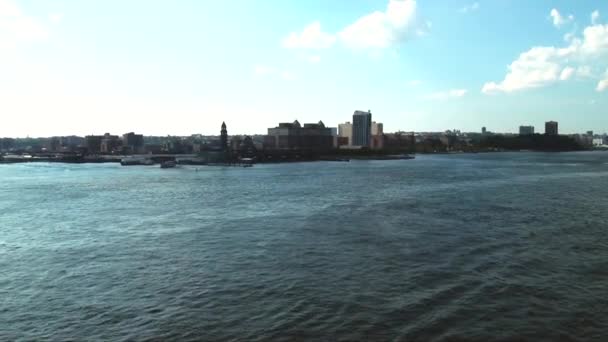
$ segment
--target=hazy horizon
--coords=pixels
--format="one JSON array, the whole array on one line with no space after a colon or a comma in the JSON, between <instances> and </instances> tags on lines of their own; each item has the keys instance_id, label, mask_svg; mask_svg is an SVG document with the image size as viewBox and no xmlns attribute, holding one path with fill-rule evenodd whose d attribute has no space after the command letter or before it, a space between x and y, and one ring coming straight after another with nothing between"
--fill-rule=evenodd
<instances>
[{"instance_id":1,"label":"hazy horizon","mask_svg":"<svg viewBox=\"0 0 608 342\"><path fill-rule=\"evenodd\" d=\"M2 118L0 137L41 137L134 132L150 135L217 135L222 121L226 121L230 134L262 134L282 121L322 122L333 127L352 119L353 111L371 109L374 121L383 122L385 131L443 131L451 129L477 133L484 125L489 131L515 133L520 125L531 125L543 133L545 121L559 121L560 133L580 133L590 130L600 133L608 131L608 23L608 2L589 1L473 1L355 0L347 2L307 1L262 1L202 2L186 0L180 2L95 0L84 2L67 1L0 0L0 111Z\"/></svg>"}]
</instances>

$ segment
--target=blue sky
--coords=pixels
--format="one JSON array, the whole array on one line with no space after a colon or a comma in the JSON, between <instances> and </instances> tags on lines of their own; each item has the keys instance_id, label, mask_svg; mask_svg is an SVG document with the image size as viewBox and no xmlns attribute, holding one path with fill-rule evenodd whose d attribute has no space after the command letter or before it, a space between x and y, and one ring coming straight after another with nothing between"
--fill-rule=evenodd
<instances>
[{"instance_id":1,"label":"blue sky","mask_svg":"<svg viewBox=\"0 0 608 342\"><path fill-rule=\"evenodd\" d=\"M608 1L483 0L479 1L398 0L300 1L270 0L197 1L123 0L0 0L0 136L37 136L137 132L160 135L216 134L225 119L230 133L262 133L280 121L323 122L332 126L350 119L353 111L371 109L375 120L385 123L385 131L442 131L448 129L479 131L482 125L493 131L516 132L519 125L534 125L541 131L545 121L558 120L562 133L608 130Z\"/></svg>"}]
</instances>

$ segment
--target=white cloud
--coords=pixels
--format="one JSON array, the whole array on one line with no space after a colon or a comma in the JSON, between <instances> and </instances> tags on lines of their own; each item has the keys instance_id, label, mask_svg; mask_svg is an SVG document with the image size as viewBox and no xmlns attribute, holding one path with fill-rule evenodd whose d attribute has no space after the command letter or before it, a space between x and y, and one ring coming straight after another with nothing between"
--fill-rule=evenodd
<instances>
[{"instance_id":1,"label":"white cloud","mask_svg":"<svg viewBox=\"0 0 608 342\"><path fill-rule=\"evenodd\" d=\"M382 11L376 11L363 16L334 34L327 33L322 30L320 22L316 21L307 26L300 32L292 32L282 41L285 48L319 49L332 47L338 41L347 47L355 49L383 49L401 43L413 35L425 35L432 25L429 21L418 25L416 21L416 0L389 0L386 9Z\"/></svg>"},{"instance_id":2,"label":"white cloud","mask_svg":"<svg viewBox=\"0 0 608 342\"><path fill-rule=\"evenodd\" d=\"M293 32L283 41L283 46L292 49L322 49L331 47L335 42L336 38L333 35L323 32L321 26L320 22L316 21L305 27L301 33Z\"/></svg>"},{"instance_id":3,"label":"white cloud","mask_svg":"<svg viewBox=\"0 0 608 342\"><path fill-rule=\"evenodd\" d=\"M478 10L479 8L480 7L478 2L475 2L475 3L463 7L459 9L459 12L462 13L466 14L466 13Z\"/></svg>"},{"instance_id":4,"label":"white cloud","mask_svg":"<svg viewBox=\"0 0 608 342\"><path fill-rule=\"evenodd\" d=\"M591 21L592 25L595 25L597 22L600 16L600 14L598 10L595 10L591 15Z\"/></svg>"},{"instance_id":5,"label":"white cloud","mask_svg":"<svg viewBox=\"0 0 608 342\"><path fill-rule=\"evenodd\" d=\"M558 28L569 22L573 21L574 17L573 15L569 15L566 17L562 16L558 10L554 8L550 11L550 15L552 19L553 23L554 26Z\"/></svg>"},{"instance_id":6,"label":"white cloud","mask_svg":"<svg viewBox=\"0 0 608 342\"><path fill-rule=\"evenodd\" d=\"M571 67L567 67L562 70L562 71L559 78L562 81L569 80L574 74L575 73L575 69Z\"/></svg>"},{"instance_id":7,"label":"white cloud","mask_svg":"<svg viewBox=\"0 0 608 342\"><path fill-rule=\"evenodd\" d=\"M540 87L546 84L557 80L560 75L561 69L559 63L555 60L558 53L556 49L552 47L535 47L530 50L521 54L519 58L508 67L509 72L501 83L489 82L482 87L482 92L486 93L505 92L510 92L523 89Z\"/></svg>"},{"instance_id":8,"label":"white cloud","mask_svg":"<svg viewBox=\"0 0 608 342\"><path fill-rule=\"evenodd\" d=\"M5 47L11 47L18 43L23 42L43 40L48 37L48 33L47 29L32 17L25 15L17 5L17 3L11 0L0 0L0 48Z\"/></svg>"},{"instance_id":9,"label":"white cloud","mask_svg":"<svg viewBox=\"0 0 608 342\"><path fill-rule=\"evenodd\" d=\"M453 90L442 91L433 93L426 96L426 99L433 100L447 100L451 99L460 98L466 95L468 90L464 89L451 89Z\"/></svg>"},{"instance_id":10,"label":"white cloud","mask_svg":"<svg viewBox=\"0 0 608 342\"><path fill-rule=\"evenodd\" d=\"M608 52L608 24L606 25L595 25L585 28L583 35L584 35L583 40L581 47L582 53L591 55L595 55L604 53Z\"/></svg>"},{"instance_id":11,"label":"white cloud","mask_svg":"<svg viewBox=\"0 0 608 342\"><path fill-rule=\"evenodd\" d=\"M608 54L608 25L595 25L585 28L582 37L572 36L567 46L561 48L542 46L534 47L523 53L509 65L507 74L502 82L487 82L482 88L483 93L511 92L525 89L543 87L559 81L569 80L574 74L573 66L566 65L575 63L580 65L576 68L576 75L580 77L592 77L592 69L590 65L602 67L608 64L608 58L604 57Z\"/></svg>"},{"instance_id":12,"label":"white cloud","mask_svg":"<svg viewBox=\"0 0 608 342\"><path fill-rule=\"evenodd\" d=\"M362 48L386 48L403 41L413 32L419 30L415 26L416 0L389 0L388 6L384 12L380 11L376 11L362 17L338 33L341 42L348 47L357 49Z\"/></svg>"}]
</instances>

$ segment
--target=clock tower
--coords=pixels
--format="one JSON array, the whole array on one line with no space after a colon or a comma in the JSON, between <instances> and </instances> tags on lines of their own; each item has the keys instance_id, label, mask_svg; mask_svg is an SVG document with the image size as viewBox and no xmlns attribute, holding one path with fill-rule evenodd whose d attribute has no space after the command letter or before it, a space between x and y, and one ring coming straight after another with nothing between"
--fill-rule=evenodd
<instances>
[{"instance_id":1,"label":"clock tower","mask_svg":"<svg viewBox=\"0 0 608 342\"><path fill-rule=\"evenodd\" d=\"M221 136L220 141L222 150L226 151L227 149L228 151L228 139L227 128L225 122L223 122L221 128Z\"/></svg>"}]
</instances>

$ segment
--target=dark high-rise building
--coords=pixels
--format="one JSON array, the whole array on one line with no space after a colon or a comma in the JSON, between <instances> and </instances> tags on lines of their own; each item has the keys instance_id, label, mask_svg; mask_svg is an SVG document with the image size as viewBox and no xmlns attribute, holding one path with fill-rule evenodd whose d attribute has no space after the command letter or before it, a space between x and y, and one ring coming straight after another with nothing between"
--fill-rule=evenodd
<instances>
[{"instance_id":1,"label":"dark high-rise building","mask_svg":"<svg viewBox=\"0 0 608 342\"><path fill-rule=\"evenodd\" d=\"M97 154L101 152L101 147L102 141L104 138L104 136L100 136L92 135L91 136L87 136L85 137L85 141L86 149L89 154Z\"/></svg>"},{"instance_id":2,"label":"dark high-rise building","mask_svg":"<svg viewBox=\"0 0 608 342\"><path fill-rule=\"evenodd\" d=\"M123 145L127 150L128 153L144 153L144 139L143 135L131 132L123 135Z\"/></svg>"},{"instance_id":3,"label":"dark high-rise building","mask_svg":"<svg viewBox=\"0 0 608 342\"><path fill-rule=\"evenodd\" d=\"M519 135L533 135L534 133L534 126L520 126L519 129Z\"/></svg>"},{"instance_id":4,"label":"dark high-rise building","mask_svg":"<svg viewBox=\"0 0 608 342\"><path fill-rule=\"evenodd\" d=\"M550 121L545 123L545 135L558 135L558 122L552 121Z\"/></svg>"},{"instance_id":5,"label":"dark high-rise building","mask_svg":"<svg viewBox=\"0 0 608 342\"><path fill-rule=\"evenodd\" d=\"M355 111L353 115L352 138L352 146L371 147L372 123L372 116L371 111L366 112L360 111Z\"/></svg>"},{"instance_id":6,"label":"dark high-rise building","mask_svg":"<svg viewBox=\"0 0 608 342\"><path fill-rule=\"evenodd\" d=\"M225 151L226 150L228 150L228 137L227 128L225 122L223 122L221 128L221 137L220 139L221 149Z\"/></svg>"}]
</instances>

